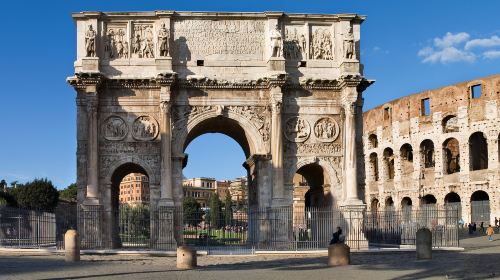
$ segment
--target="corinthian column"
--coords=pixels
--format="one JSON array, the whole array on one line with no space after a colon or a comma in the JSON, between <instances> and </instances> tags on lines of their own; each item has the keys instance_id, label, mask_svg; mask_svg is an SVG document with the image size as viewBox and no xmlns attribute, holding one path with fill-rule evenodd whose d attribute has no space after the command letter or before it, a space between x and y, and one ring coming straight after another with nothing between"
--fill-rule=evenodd
<instances>
[{"instance_id":1,"label":"corinthian column","mask_svg":"<svg viewBox=\"0 0 500 280\"><path fill-rule=\"evenodd\" d=\"M271 87L271 109L272 113L271 118L271 148L273 172L273 203L280 204L284 198L283 154L283 144L282 140L283 136L282 129L281 113L282 101L282 96L281 87Z\"/></svg>"},{"instance_id":2,"label":"corinthian column","mask_svg":"<svg viewBox=\"0 0 500 280\"><path fill-rule=\"evenodd\" d=\"M87 117L88 129L87 133L88 137L87 144L87 191L86 196L87 200L97 200L99 196L98 189L98 123L98 112L97 114L98 100L97 91L88 93L87 98Z\"/></svg>"},{"instance_id":3,"label":"corinthian column","mask_svg":"<svg viewBox=\"0 0 500 280\"><path fill-rule=\"evenodd\" d=\"M345 122L344 131L344 154L345 176L345 184L346 194L345 205L356 205L363 204L359 197L358 191L357 168L356 125L357 101L357 92L356 87L347 87L343 89L344 101Z\"/></svg>"},{"instance_id":4,"label":"corinthian column","mask_svg":"<svg viewBox=\"0 0 500 280\"><path fill-rule=\"evenodd\" d=\"M161 124L160 132L161 134L161 165L160 206L173 206L172 174L171 149L171 117L170 113L171 109L170 98L170 90L167 88L163 89L162 87L162 92L160 96L160 102Z\"/></svg>"}]
</instances>

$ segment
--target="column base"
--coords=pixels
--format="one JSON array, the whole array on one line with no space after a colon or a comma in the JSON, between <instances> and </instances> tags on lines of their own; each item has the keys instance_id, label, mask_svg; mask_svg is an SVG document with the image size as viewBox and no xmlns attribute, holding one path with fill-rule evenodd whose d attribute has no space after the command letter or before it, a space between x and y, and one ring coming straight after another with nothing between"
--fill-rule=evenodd
<instances>
[{"instance_id":1,"label":"column base","mask_svg":"<svg viewBox=\"0 0 500 280\"><path fill-rule=\"evenodd\" d=\"M162 72L168 71L172 71L172 58L170 57L161 57L155 59L156 69L157 71Z\"/></svg>"},{"instance_id":2,"label":"column base","mask_svg":"<svg viewBox=\"0 0 500 280\"><path fill-rule=\"evenodd\" d=\"M174 203L173 199L170 198L166 199L168 198L163 198L159 200L158 205L160 207L174 207Z\"/></svg>"},{"instance_id":3,"label":"column base","mask_svg":"<svg viewBox=\"0 0 500 280\"><path fill-rule=\"evenodd\" d=\"M83 201L82 205L85 206L100 206L99 199L97 198L88 197Z\"/></svg>"},{"instance_id":4,"label":"column base","mask_svg":"<svg viewBox=\"0 0 500 280\"><path fill-rule=\"evenodd\" d=\"M346 202L353 203L357 203L361 202L360 204L353 204L349 205L344 202L344 206L341 206L343 217L347 221L346 238L346 244L352 249L368 249L369 245L368 241L363 231L364 217L364 212L366 208L366 205L359 200L350 200Z\"/></svg>"},{"instance_id":5,"label":"column base","mask_svg":"<svg viewBox=\"0 0 500 280\"><path fill-rule=\"evenodd\" d=\"M81 59L81 66L82 72L89 73L99 73L99 58L97 57L86 57Z\"/></svg>"},{"instance_id":6,"label":"column base","mask_svg":"<svg viewBox=\"0 0 500 280\"><path fill-rule=\"evenodd\" d=\"M268 70L273 71L277 71L281 72L285 71L285 60L284 58L276 57L272 57L268 59L267 66Z\"/></svg>"}]
</instances>

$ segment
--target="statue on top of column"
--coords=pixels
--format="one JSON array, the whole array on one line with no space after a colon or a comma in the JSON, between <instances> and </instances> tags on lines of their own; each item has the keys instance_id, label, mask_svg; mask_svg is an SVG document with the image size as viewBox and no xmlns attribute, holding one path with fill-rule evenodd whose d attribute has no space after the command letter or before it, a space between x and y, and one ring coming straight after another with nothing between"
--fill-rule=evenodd
<instances>
[{"instance_id":1,"label":"statue on top of column","mask_svg":"<svg viewBox=\"0 0 500 280\"><path fill-rule=\"evenodd\" d=\"M278 25L276 24L274 29L270 31L271 51L271 57L281 57L282 55L282 49L283 45L281 33L279 29L278 30Z\"/></svg>"},{"instance_id":2,"label":"statue on top of column","mask_svg":"<svg viewBox=\"0 0 500 280\"><path fill-rule=\"evenodd\" d=\"M169 32L167 28L166 30L165 23L162 23L161 29L160 29L158 33L159 51L160 56L168 56L169 52Z\"/></svg>"},{"instance_id":3,"label":"statue on top of column","mask_svg":"<svg viewBox=\"0 0 500 280\"><path fill-rule=\"evenodd\" d=\"M96 33L94 29L93 28L92 24L90 24L85 34L85 40L86 56L89 57L94 57L96 56L95 47L95 43Z\"/></svg>"},{"instance_id":4,"label":"statue on top of column","mask_svg":"<svg viewBox=\"0 0 500 280\"><path fill-rule=\"evenodd\" d=\"M344 38L344 48L345 58L350 59L356 58L354 56L355 52L354 48L354 38L352 26L351 25L348 29L347 33Z\"/></svg>"}]
</instances>

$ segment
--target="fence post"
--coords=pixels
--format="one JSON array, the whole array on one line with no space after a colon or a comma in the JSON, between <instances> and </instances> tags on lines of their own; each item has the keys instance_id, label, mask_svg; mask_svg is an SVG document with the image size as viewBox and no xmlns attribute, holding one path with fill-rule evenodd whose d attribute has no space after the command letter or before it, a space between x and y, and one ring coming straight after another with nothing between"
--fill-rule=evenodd
<instances>
[{"instance_id":1,"label":"fence post","mask_svg":"<svg viewBox=\"0 0 500 280\"><path fill-rule=\"evenodd\" d=\"M65 237L65 261L68 262L76 262L80 260L80 246L79 241L78 234L76 230L71 229L66 232Z\"/></svg>"}]
</instances>

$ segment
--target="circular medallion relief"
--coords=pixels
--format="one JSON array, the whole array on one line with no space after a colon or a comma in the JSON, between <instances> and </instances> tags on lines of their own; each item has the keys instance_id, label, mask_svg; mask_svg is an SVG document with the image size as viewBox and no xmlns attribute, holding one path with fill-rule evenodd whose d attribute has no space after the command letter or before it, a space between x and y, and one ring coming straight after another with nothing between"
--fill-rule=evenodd
<instances>
[{"instance_id":1,"label":"circular medallion relief","mask_svg":"<svg viewBox=\"0 0 500 280\"><path fill-rule=\"evenodd\" d=\"M121 117L115 116L110 116L105 120L103 126L102 124L102 129L103 137L108 140L115 141L119 140L123 140L126 136L128 132L128 128L125 122Z\"/></svg>"},{"instance_id":2,"label":"circular medallion relief","mask_svg":"<svg viewBox=\"0 0 500 280\"><path fill-rule=\"evenodd\" d=\"M309 124L306 120L299 117L293 117L288 119L285 123L285 136L289 141L294 142L304 142L309 137L311 128Z\"/></svg>"},{"instance_id":3,"label":"circular medallion relief","mask_svg":"<svg viewBox=\"0 0 500 280\"><path fill-rule=\"evenodd\" d=\"M314 133L317 139L322 142L332 142L338 137L339 133L339 126L337 122L332 118L328 117L324 117L322 118L321 118L317 121L316 122L314 126Z\"/></svg>"},{"instance_id":4,"label":"circular medallion relief","mask_svg":"<svg viewBox=\"0 0 500 280\"><path fill-rule=\"evenodd\" d=\"M159 127L157 121L153 118L149 116L139 116L134 122L132 128L132 135L134 139L139 140L146 141L155 139L157 136L159 131Z\"/></svg>"}]
</instances>

